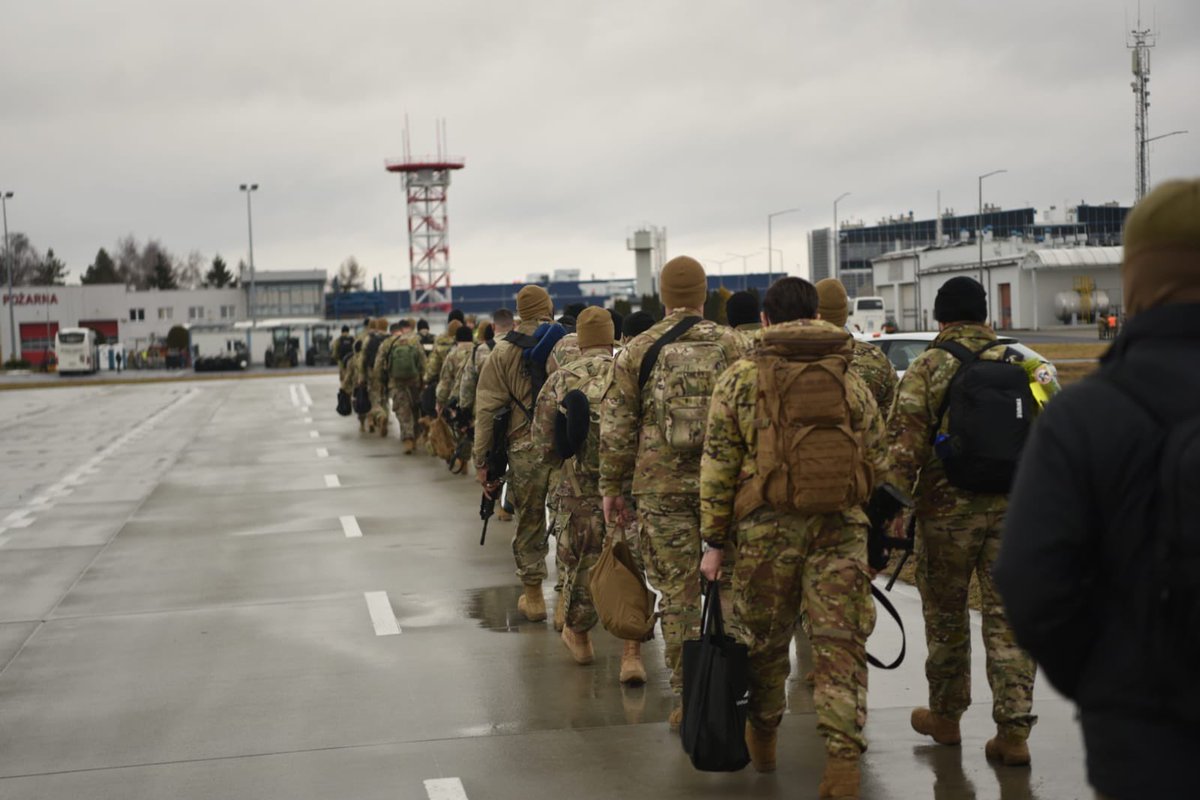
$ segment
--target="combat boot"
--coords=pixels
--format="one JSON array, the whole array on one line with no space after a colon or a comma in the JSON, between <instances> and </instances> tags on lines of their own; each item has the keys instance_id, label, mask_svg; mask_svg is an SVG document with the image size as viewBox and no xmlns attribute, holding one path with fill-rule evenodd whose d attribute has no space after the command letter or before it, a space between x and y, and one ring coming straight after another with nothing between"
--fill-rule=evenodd
<instances>
[{"instance_id":1,"label":"combat boot","mask_svg":"<svg viewBox=\"0 0 1200 800\"><path fill-rule=\"evenodd\" d=\"M542 595L541 584L524 585L524 592L518 601L518 610L529 620L535 622L545 621L547 615L545 603Z\"/></svg>"},{"instance_id":2,"label":"combat boot","mask_svg":"<svg viewBox=\"0 0 1200 800\"><path fill-rule=\"evenodd\" d=\"M625 642L620 664L619 683L633 685L646 683L647 675L641 656L640 642L628 640Z\"/></svg>"},{"instance_id":3,"label":"combat boot","mask_svg":"<svg viewBox=\"0 0 1200 800\"><path fill-rule=\"evenodd\" d=\"M683 715L682 705L677 705L672 710L668 718L668 722L669 730L674 733L678 733L681 727Z\"/></svg>"},{"instance_id":4,"label":"combat boot","mask_svg":"<svg viewBox=\"0 0 1200 800\"><path fill-rule=\"evenodd\" d=\"M859 758L836 758L828 755L823 776L818 788L818 797L822 800L859 800L860 779Z\"/></svg>"},{"instance_id":5,"label":"combat boot","mask_svg":"<svg viewBox=\"0 0 1200 800\"><path fill-rule=\"evenodd\" d=\"M592 664L594 660L594 651L587 632L575 632L569 627L564 627L561 634L561 638L577 664L582 665Z\"/></svg>"},{"instance_id":6,"label":"combat boot","mask_svg":"<svg viewBox=\"0 0 1200 800\"><path fill-rule=\"evenodd\" d=\"M505 522L513 520L513 514L505 510L501 507L496 510L496 515L499 520Z\"/></svg>"},{"instance_id":7,"label":"combat boot","mask_svg":"<svg viewBox=\"0 0 1200 800\"><path fill-rule=\"evenodd\" d=\"M915 732L932 737L936 743L946 745L959 745L961 741L960 727L958 721L935 714L930 709L921 707L913 710L911 716L911 725Z\"/></svg>"},{"instance_id":8,"label":"combat boot","mask_svg":"<svg viewBox=\"0 0 1200 800\"><path fill-rule=\"evenodd\" d=\"M410 455L414 453L415 447L415 443L414 439L410 438L403 439L403 444L404 448L403 453L406 455Z\"/></svg>"},{"instance_id":9,"label":"combat boot","mask_svg":"<svg viewBox=\"0 0 1200 800\"><path fill-rule=\"evenodd\" d=\"M747 721L745 727L745 740L754 768L761 773L774 772L776 768L776 748L778 728L772 728L765 730L760 730Z\"/></svg>"},{"instance_id":10,"label":"combat boot","mask_svg":"<svg viewBox=\"0 0 1200 800\"><path fill-rule=\"evenodd\" d=\"M556 631L560 632L564 631L566 607L561 590L557 590L556 595L554 621L553 623Z\"/></svg>"},{"instance_id":11,"label":"combat boot","mask_svg":"<svg viewBox=\"0 0 1200 800\"><path fill-rule=\"evenodd\" d=\"M997 736L987 741L985 745L985 755L988 760L995 761L1001 761L1006 766L1023 766L1031 764L1031 757L1026 740L1004 732L998 732Z\"/></svg>"}]
</instances>

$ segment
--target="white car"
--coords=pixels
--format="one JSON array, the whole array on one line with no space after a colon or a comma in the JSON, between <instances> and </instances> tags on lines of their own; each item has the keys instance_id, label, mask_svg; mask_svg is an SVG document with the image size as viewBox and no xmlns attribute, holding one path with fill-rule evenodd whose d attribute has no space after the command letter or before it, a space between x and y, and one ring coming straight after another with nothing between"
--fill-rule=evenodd
<instances>
[{"instance_id":1,"label":"white car","mask_svg":"<svg viewBox=\"0 0 1200 800\"><path fill-rule=\"evenodd\" d=\"M887 356L897 371L898 377L902 378L910 363L919 355L924 352L938 335L938 332L909 332L889 334L880 333L870 334L854 334L855 338L878 346ZM1034 360L1046 363L1057 381L1057 371L1051 362L1029 347L1010 337L1002 336L997 340L1018 352L1026 360Z\"/></svg>"}]
</instances>

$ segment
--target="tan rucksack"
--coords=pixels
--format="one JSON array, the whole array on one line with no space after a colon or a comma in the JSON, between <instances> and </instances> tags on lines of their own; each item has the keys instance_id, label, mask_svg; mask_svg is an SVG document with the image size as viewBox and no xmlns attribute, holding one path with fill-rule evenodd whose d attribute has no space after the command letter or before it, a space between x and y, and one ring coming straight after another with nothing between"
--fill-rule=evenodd
<instances>
[{"instance_id":1,"label":"tan rucksack","mask_svg":"<svg viewBox=\"0 0 1200 800\"><path fill-rule=\"evenodd\" d=\"M850 335L826 325L803 322L770 327L764 331L761 346L749 356L757 365L757 396L755 413L757 430L756 475L738 490L734 511L739 520L764 504L774 509L804 513L829 513L842 511L866 501L874 482L873 468L867 458L862 431L853 429L846 384L852 347Z\"/></svg>"}]
</instances>

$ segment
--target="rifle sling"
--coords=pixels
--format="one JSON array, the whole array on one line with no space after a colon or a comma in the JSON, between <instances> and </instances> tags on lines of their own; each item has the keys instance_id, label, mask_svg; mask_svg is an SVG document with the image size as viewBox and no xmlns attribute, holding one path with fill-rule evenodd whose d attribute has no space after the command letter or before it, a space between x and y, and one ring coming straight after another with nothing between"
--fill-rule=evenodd
<instances>
[{"instance_id":1,"label":"rifle sling","mask_svg":"<svg viewBox=\"0 0 1200 800\"><path fill-rule=\"evenodd\" d=\"M703 319L698 316L688 316L678 322L651 345L643 357L639 371L639 377L638 382L639 392L644 389L656 364L660 351L667 345L677 340Z\"/></svg>"}]
</instances>

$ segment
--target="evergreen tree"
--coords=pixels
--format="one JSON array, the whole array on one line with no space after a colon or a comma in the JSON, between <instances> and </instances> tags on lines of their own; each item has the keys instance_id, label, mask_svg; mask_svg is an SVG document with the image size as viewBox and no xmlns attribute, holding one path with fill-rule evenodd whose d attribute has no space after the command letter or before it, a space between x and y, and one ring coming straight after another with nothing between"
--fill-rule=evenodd
<instances>
[{"instance_id":1,"label":"evergreen tree","mask_svg":"<svg viewBox=\"0 0 1200 800\"><path fill-rule=\"evenodd\" d=\"M163 290L170 290L178 287L175 271L164 252L160 251L155 254L153 269L149 277L149 288Z\"/></svg>"},{"instance_id":2,"label":"evergreen tree","mask_svg":"<svg viewBox=\"0 0 1200 800\"><path fill-rule=\"evenodd\" d=\"M47 251L46 256L35 265L31 278L30 283L37 286L64 286L67 270L65 263L55 255L52 248Z\"/></svg>"},{"instance_id":3,"label":"evergreen tree","mask_svg":"<svg viewBox=\"0 0 1200 800\"><path fill-rule=\"evenodd\" d=\"M228 268L225 262L219 254L213 257L211 267L204 277L204 286L207 288L223 288L227 286L233 286L235 283L235 278Z\"/></svg>"},{"instance_id":4,"label":"evergreen tree","mask_svg":"<svg viewBox=\"0 0 1200 800\"><path fill-rule=\"evenodd\" d=\"M94 260L81 277L81 284L86 285L111 284L123 282L115 263L104 248L100 248Z\"/></svg>"}]
</instances>

